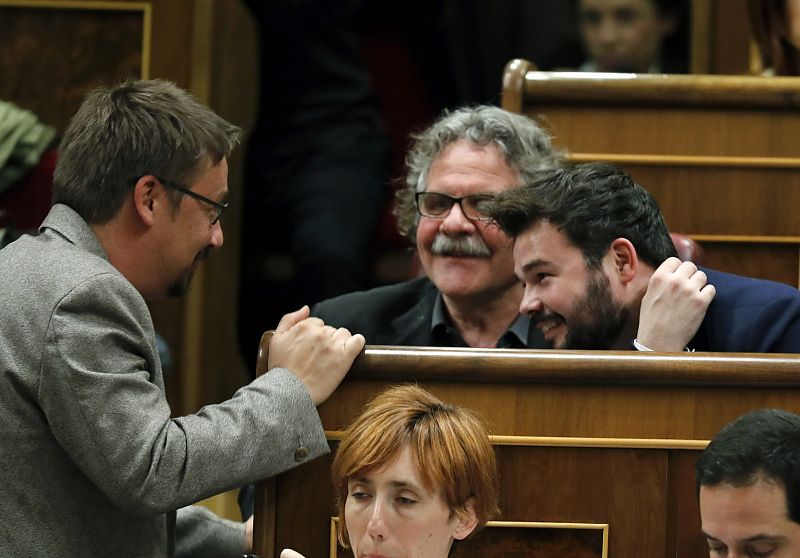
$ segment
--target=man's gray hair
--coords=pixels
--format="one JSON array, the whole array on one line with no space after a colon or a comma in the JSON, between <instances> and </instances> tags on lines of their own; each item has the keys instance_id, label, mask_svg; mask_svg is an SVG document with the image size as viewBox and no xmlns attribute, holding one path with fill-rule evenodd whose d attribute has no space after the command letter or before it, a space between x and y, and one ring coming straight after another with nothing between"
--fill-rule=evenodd
<instances>
[{"instance_id":1,"label":"man's gray hair","mask_svg":"<svg viewBox=\"0 0 800 558\"><path fill-rule=\"evenodd\" d=\"M538 124L526 116L509 112L494 106L473 106L445 112L432 126L420 134L413 136L414 144L406 158L407 174L404 186L397 190L394 212L401 234L414 241L419 218L415 203L414 194L427 189L427 177L434 160L451 144L463 140L482 146L493 144L499 148L510 168L520 174L519 186L529 181L538 171L558 168L563 162L563 154L552 147L550 136Z\"/></svg>"}]
</instances>

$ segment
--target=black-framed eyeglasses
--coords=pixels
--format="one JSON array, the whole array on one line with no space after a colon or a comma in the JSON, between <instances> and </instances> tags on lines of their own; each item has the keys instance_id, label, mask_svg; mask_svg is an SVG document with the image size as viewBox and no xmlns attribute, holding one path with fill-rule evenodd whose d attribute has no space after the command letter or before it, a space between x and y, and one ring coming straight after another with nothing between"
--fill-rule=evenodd
<instances>
[{"instance_id":1,"label":"black-framed eyeglasses","mask_svg":"<svg viewBox=\"0 0 800 558\"><path fill-rule=\"evenodd\" d=\"M163 185L172 188L197 200L212 206L214 210L210 224L215 225L220 219L222 215L229 205L229 203L220 203L195 192L183 185L169 180L158 177L156 177Z\"/></svg>"},{"instance_id":2,"label":"black-framed eyeglasses","mask_svg":"<svg viewBox=\"0 0 800 558\"><path fill-rule=\"evenodd\" d=\"M416 192L415 197L417 209L420 215L431 218L438 219L445 219L449 214L454 204L459 204L462 212L469 220L488 221L489 219L484 210L484 203L493 200L495 196L487 194L477 194L461 197L452 197L442 193L432 192Z\"/></svg>"}]
</instances>

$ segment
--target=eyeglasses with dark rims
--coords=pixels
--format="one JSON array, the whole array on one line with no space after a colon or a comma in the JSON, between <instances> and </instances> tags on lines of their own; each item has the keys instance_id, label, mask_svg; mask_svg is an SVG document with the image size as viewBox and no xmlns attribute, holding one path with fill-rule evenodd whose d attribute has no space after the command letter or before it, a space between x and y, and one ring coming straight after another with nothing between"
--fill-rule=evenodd
<instances>
[{"instance_id":1,"label":"eyeglasses with dark rims","mask_svg":"<svg viewBox=\"0 0 800 558\"><path fill-rule=\"evenodd\" d=\"M485 194L477 194L461 197L453 197L442 193L434 192L416 192L415 197L416 206L420 215L431 218L438 219L445 219L449 214L454 204L458 204L463 214L470 220L485 221L490 221L483 208L485 203L494 199L495 195Z\"/></svg>"},{"instance_id":2,"label":"eyeglasses with dark rims","mask_svg":"<svg viewBox=\"0 0 800 558\"><path fill-rule=\"evenodd\" d=\"M169 180L158 177L155 178L165 186L171 188L189 196L199 201L209 205L213 208L210 224L215 225L220 219L222 215L229 205L229 203L220 203L195 192L186 186Z\"/></svg>"}]
</instances>

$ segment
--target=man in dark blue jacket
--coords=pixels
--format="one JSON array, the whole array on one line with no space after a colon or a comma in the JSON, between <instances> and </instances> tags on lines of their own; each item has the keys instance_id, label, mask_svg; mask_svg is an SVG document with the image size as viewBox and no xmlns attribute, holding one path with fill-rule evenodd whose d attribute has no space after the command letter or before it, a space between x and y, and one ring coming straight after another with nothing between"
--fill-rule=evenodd
<instances>
[{"instance_id":1,"label":"man in dark blue jacket","mask_svg":"<svg viewBox=\"0 0 800 558\"><path fill-rule=\"evenodd\" d=\"M519 312L526 314L554 348L615 349L632 348L666 352L682 350L791 353L800 352L800 291L787 285L698 268L694 263L679 261L658 204L648 192L615 167L600 163L587 163L540 174L525 186L503 193L483 209L514 241L515 272L525 288Z\"/></svg>"}]
</instances>

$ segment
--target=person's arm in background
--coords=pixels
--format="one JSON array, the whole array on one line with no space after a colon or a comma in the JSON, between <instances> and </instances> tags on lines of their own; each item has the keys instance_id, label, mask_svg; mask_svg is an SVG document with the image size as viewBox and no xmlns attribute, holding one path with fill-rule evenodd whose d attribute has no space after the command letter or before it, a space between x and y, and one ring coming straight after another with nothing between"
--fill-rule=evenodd
<instances>
[{"instance_id":1,"label":"person's arm in background","mask_svg":"<svg viewBox=\"0 0 800 558\"><path fill-rule=\"evenodd\" d=\"M175 558L239 558L243 555L252 551L253 538L252 527L252 517L246 522L242 523L220 518L207 509L201 506L193 505L177 510L175 538Z\"/></svg>"}]
</instances>

